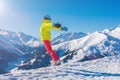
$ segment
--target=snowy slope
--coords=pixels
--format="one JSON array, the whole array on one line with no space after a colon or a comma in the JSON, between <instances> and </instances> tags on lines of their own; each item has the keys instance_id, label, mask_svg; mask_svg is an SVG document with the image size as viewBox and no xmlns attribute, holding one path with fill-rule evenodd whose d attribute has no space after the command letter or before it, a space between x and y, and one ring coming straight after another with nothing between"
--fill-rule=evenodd
<instances>
[{"instance_id":1,"label":"snowy slope","mask_svg":"<svg viewBox=\"0 0 120 80\"><path fill-rule=\"evenodd\" d=\"M29 70L20 70L14 71L16 70L11 71L11 73L0 75L0 80L119 80L120 78L120 55L117 56L107 57L99 59L83 62L69 63L58 66L54 66L42 68Z\"/></svg>"},{"instance_id":2,"label":"snowy slope","mask_svg":"<svg viewBox=\"0 0 120 80\"><path fill-rule=\"evenodd\" d=\"M3 49L9 52L17 54L19 55L24 54L26 53L24 53L20 50L17 48L11 43L6 39L4 38L0 38L0 50L4 50ZM1 36L0 35L0 37L1 37ZM18 54L18 53L19 53L20 54Z\"/></svg>"}]
</instances>

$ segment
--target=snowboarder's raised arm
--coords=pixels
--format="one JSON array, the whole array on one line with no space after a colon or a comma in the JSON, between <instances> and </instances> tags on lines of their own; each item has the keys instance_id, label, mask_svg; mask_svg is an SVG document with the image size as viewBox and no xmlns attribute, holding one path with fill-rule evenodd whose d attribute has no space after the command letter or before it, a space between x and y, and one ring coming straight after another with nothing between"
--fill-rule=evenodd
<instances>
[{"instance_id":1,"label":"snowboarder's raised arm","mask_svg":"<svg viewBox=\"0 0 120 80\"><path fill-rule=\"evenodd\" d=\"M57 23L53 23L53 29L57 30L68 31L68 28L66 27L62 27L61 24Z\"/></svg>"}]
</instances>

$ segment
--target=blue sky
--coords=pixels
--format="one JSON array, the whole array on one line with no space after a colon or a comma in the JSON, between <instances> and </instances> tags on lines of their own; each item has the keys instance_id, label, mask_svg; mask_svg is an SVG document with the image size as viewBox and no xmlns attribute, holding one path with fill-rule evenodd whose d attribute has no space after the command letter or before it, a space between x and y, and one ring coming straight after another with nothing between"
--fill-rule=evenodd
<instances>
[{"instance_id":1,"label":"blue sky","mask_svg":"<svg viewBox=\"0 0 120 80\"><path fill-rule=\"evenodd\" d=\"M106 28L112 28L117 27L120 23L120 0L0 0L0 29L3 29L18 32L23 32L25 33L36 37L39 38L39 29L44 15L48 14L52 17L52 21L54 22L58 22L62 24L62 26L65 26L69 28L69 32L82 32L91 33L95 31L100 31ZM57 31L52 31L52 35L60 34L65 32Z\"/></svg>"}]
</instances>

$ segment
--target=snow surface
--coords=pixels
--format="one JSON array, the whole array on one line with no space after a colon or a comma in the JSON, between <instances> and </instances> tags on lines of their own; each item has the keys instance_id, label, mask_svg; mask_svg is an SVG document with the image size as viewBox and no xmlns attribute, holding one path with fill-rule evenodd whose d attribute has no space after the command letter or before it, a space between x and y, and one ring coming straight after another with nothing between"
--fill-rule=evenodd
<instances>
[{"instance_id":1,"label":"snow surface","mask_svg":"<svg viewBox=\"0 0 120 80\"><path fill-rule=\"evenodd\" d=\"M120 55L116 56L107 57L103 58L89 61L82 62L70 63L63 64L59 66L54 66L42 68L29 70L12 70L11 73L7 73L7 74L0 75L0 80L120 80Z\"/></svg>"}]
</instances>

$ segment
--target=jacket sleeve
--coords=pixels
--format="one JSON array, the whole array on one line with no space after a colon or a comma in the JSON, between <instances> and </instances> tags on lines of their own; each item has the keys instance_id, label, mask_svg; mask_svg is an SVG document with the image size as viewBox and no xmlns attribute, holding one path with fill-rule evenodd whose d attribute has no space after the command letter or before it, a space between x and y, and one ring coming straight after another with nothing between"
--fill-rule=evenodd
<instances>
[{"instance_id":1,"label":"jacket sleeve","mask_svg":"<svg viewBox=\"0 0 120 80\"><path fill-rule=\"evenodd\" d=\"M61 30L61 27L58 28L53 26L53 29L57 30Z\"/></svg>"}]
</instances>

